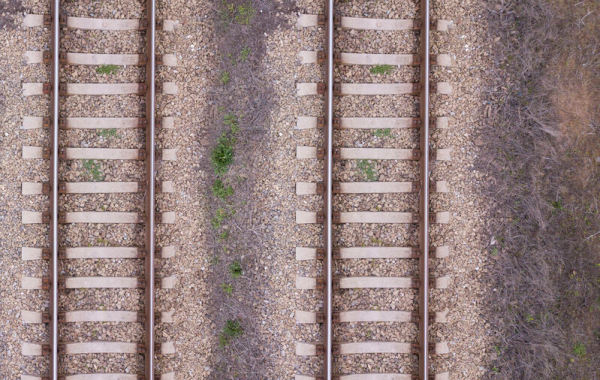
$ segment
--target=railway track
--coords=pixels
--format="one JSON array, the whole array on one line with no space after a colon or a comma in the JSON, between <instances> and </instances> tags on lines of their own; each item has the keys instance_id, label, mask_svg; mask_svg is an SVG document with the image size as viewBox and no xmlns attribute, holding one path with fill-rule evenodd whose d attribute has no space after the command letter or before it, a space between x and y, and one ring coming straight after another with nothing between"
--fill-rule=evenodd
<instances>
[{"instance_id":1,"label":"railway track","mask_svg":"<svg viewBox=\"0 0 600 380\"><path fill-rule=\"evenodd\" d=\"M322 116L299 116L297 123L298 130L324 130L323 146L297 146L298 160L323 160L323 182L296 182L296 192L299 197L322 195L323 211L297 210L296 224L322 224L322 247L297 247L296 258L301 262L322 260L322 269L317 277L298 275L295 288L308 292L323 291L323 309L296 311L296 318L299 325L322 325L321 342L297 342L296 355L309 360L313 357L323 358L318 365L312 365L313 374L296 374L296 380L321 379L372 380L449 379L449 372L432 373L430 355L449 354L448 342L433 342L429 335L430 323L445 323L448 311L429 310L429 300L432 288L447 289L450 277L430 277L429 261L445 259L449 254L447 246L430 247L430 224L447 224L451 216L446 211L430 212L430 192L448 192L446 181L430 181L431 162L451 160L450 149L430 149L430 129L448 129L448 117L431 117L430 92L443 96L451 93L453 87L448 82L430 83L431 66L449 66L451 59L446 54L431 55L430 34L447 31L453 22L445 20L430 21L429 0L421 0L418 19L367 18L339 11L334 0L328 0L325 15L299 15L299 29L323 28L325 34L324 51L301 51L300 58L302 65L321 64L326 72L322 83L297 83L297 92L300 97L323 96L325 107ZM386 54L349 52L335 46L336 34L368 32L371 40L378 41L378 33L388 33L394 37L414 39L419 52L400 51ZM340 72L344 67L374 67L411 67L418 80L411 83L361 83L345 80ZM418 105L417 114L412 108L396 109L395 117L373 117L356 113L344 103L347 98L363 99L374 97L413 98ZM402 133L417 129L410 146L389 148L345 146L344 134L366 131L385 131L380 134ZM348 174L341 172L357 161L372 168L383 162L400 164L400 168L365 181L340 181ZM340 275L360 268L360 260L376 260L408 269L412 276ZM355 210L374 200L404 199L399 205L412 201L412 211ZM365 339L369 334L358 334L362 326L379 326L380 331L394 331L394 324L412 324L403 330L407 340L387 339L384 333L378 333L379 339ZM359 302L349 296L350 291L364 294L369 301L380 298L383 302L358 309L353 306ZM415 239L396 239L409 244L394 245L387 230L410 236L412 227ZM392 304L398 298L408 300L398 305L389 305L389 291L400 291L407 297L392 297ZM383 365L386 354L407 365ZM369 245L364 243L375 230L381 232L382 239L372 237ZM359 46L362 51L378 51L377 46ZM404 178L416 178L412 181L399 181L397 171ZM376 113L384 113L371 102ZM352 11L360 7L354 1ZM349 331L343 325L355 327Z\"/></svg>"},{"instance_id":2,"label":"railway track","mask_svg":"<svg viewBox=\"0 0 600 380\"><path fill-rule=\"evenodd\" d=\"M49 51L29 51L24 54L29 65L50 65L50 81L46 83L23 83L23 94L31 99L50 97L49 114L42 116L26 115L22 127L31 132L49 130L46 146L23 146L23 160L49 161L48 182L23 182L23 195L33 200L37 210L23 210L22 222L27 225L48 225L47 236L39 240L49 242L48 246L22 247L22 260L42 262L42 276L23 276L22 289L48 297L47 308L21 311L25 324L47 324L49 328L40 337L41 342L24 342L22 350L23 357L44 357L38 373L23 373L22 380L43 380L175 379L175 372L157 369L156 356L175 354L174 342L155 342L155 323L172 323L174 310L155 311L156 288L170 289L175 285L176 276L155 276L155 260L171 258L176 253L173 246L155 247L155 225L175 223L175 212L156 212L156 192L173 193L173 181L156 181L156 173L161 161L176 160L177 149L157 149L155 136L158 130L174 128L175 118L156 116L156 95L167 96L177 93L177 83L155 81L158 66L176 66L175 54L156 55L156 34L173 31L178 21L156 19L155 0L146 1L145 17L138 19L107 19L71 16L60 0L52 0L50 15L25 15L24 24L28 28L49 29L52 40ZM96 75L93 70L101 66L110 71L130 70L130 76L141 78L140 82L124 83ZM144 51L122 53L101 48L106 40L137 41ZM64 46L62 42L75 40L82 37L83 47ZM104 180L103 166L111 167L110 180ZM78 78L93 79L83 83Z\"/></svg>"}]
</instances>

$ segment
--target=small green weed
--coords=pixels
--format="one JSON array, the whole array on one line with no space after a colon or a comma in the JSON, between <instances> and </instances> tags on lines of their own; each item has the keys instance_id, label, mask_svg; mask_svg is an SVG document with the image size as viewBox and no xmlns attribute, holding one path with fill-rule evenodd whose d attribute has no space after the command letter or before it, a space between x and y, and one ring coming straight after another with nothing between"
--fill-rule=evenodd
<instances>
[{"instance_id":1,"label":"small green weed","mask_svg":"<svg viewBox=\"0 0 600 380\"><path fill-rule=\"evenodd\" d=\"M371 74L385 74L383 75L389 74L393 72L395 68L391 65L385 64L383 65L378 65L371 68L370 69Z\"/></svg>"},{"instance_id":2,"label":"small green weed","mask_svg":"<svg viewBox=\"0 0 600 380\"><path fill-rule=\"evenodd\" d=\"M235 4L224 1L223 3L223 7L220 12L221 20L228 24L234 21L239 24L244 25L249 25L251 21L255 14L255 10L250 2L244 5L240 5L236 6Z\"/></svg>"},{"instance_id":3,"label":"small green weed","mask_svg":"<svg viewBox=\"0 0 600 380\"><path fill-rule=\"evenodd\" d=\"M223 200L226 200L229 196L233 195L233 189L231 185L225 185L221 179L216 179L212 186L212 191L215 196Z\"/></svg>"},{"instance_id":4,"label":"small green weed","mask_svg":"<svg viewBox=\"0 0 600 380\"><path fill-rule=\"evenodd\" d=\"M249 25L255 13L255 9L253 8L251 3L250 2L245 5L239 5L237 8L237 13L235 19L236 22L243 25Z\"/></svg>"},{"instance_id":5,"label":"small green weed","mask_svg":"<svg viewBox=\"0 0 600 380\"><path fill-rule=\"evenodd\" d=\"M235 114L231 113L227 113L224 117L223 119L223 123L230 128L230 133L233 135L237 134L239 130L239 123L238 118Z\"/></svg>"},{"instance_id":6,"label":"small green weed","mask_svg":"<svg viewBox=\"0 0 600 380\"><path fill-rule=\"evenodd\" d=\"M236 320L227 320L225 325L221 331L219 338L219 342L222 348L229 344L231 340L244 334L244 331L239 320L235 319Z\"/></svg>"},{"instance_id":7,"label":"small green weed","mask_svg":"<svg viewBox=\"0 0 600 380\"><path fill-rule=\"evenodd\" d=\"M120 68L120 66L109 64L111 65L102 65L96 68L97 75L98 74L114 74L118 72Z\"/></svg>"},{"instance_id":8,"label":"small green weed","mask_svg":"<svg viewBox=\"0 0 600 380\"><path fill-rule=\"evenodd\" d=\"M108 240L102 237L98 237L97 240L98 244L105 246L109 245L108 244Z\"/></svg>"},{"instance_id":9,"label":"small green weed","mask_svg":"<svg viewBox=\"0 0 600 380\"><path fill-rule=\"evenodd\" d=\"M211 161L216 174L218 175L226 173L229 166L233 163L234 155L234 146L237 141L235 136L239 130L239 124L238 117L232 113L228 113L224 116L223 123L231 130L223 132L217 141L217 144L211 154Z\"/></svg>"},{"instance_id":10,"label":"small green weed","mask_svg":"<svg viewBox=\"0 0 600 380\"><path fill-rule=\"evenodd\" d=\"M240 50L239 57L240 62L245 62L249 57L251 53L251 49L247 46L245 46Z\"/></svg>"},{"instance_id":11,"label":"small green weed","mask_svg":"<svg viewBox=\"0 0 600 380\"><path fill-rule=\"evenodd\" d=\"M243 270L241 264L236 260L229 265L229 270L231 274L234 279L239 277L243 274Z\"/></svg>"},{"instance_id":12,"label":"small green weed","mask_svg":"<svg viewBox=\"0 0 600 380\"><path fill-rule=\"evenodd\" d=\"M214 148L211 154L211 160L215 173L219 175L227 172L229 167L233 163L234 157L234 147L236 140L234 137L229 136L227 132L223 132L217 141L217 144Z\"/></svg>"},{"instance_id":13,"label":"small green weed","mask_svg":"<svg viewBox=\"0 0 600 380\"><path fill-rule=\"evenodd\" d=\"M554 209L553 212L554 214L564 210L564 207L561 199L559 199L551 203Z\"/></svg>"},{"instance_id":14,"label":"small green weed","mask_svg":"<svg viewBox=\"0 0 600 380\"><path fill-rule=\"evenodd\" d=\"M389 137L393 137L392 130L390 129L378 129L372 133L374 137L382 138Z\"/></svg>"},{"instance_id":15,"label":"small green weed","mask_svg":"<svg viewBox=\"0 0 600 380\"><path fill-rule=\"evenodd\" d=\"M115 128L111 128L109 129L102 129L97 131L97 135L106 138L113 137L120 138L120 136L117 132L117 129Z\"/></svg>"},{"instance_id":16,"label":"small green weed","mask_svg":"<svg viewBox=\"0 0 600 380\"><path fill-rule=\"evenodd\" d=\"M573 352L577 357L582 358L586 356L587 352L586 353L586 348L584 344L580 342L577 342L573 347Z\"/></svg>"},{"instance_id":17,"label":"small green weed","mask_svg":"<svg viewBox=\"0 0 600 380\"><path fill-rule=\"evenodd\" d=\"M227 55L227 59L228 57L230 62L233 66L236 66L236 62L237 63L235 59L234 58L232 53L228 53Z\"/></svg>"},{"instance_id":18,"label":"small green weed","mask_svg":"<svg viewBox=\"0 0 600 380\"><path fill-rule=\"evenodd\" d=\"M232 295L233 291L233 286L231 284L223 283L222 282L221 288L223 289L224 293L228 295Z\"/></svg>"},{"instance_id":19,"label":"small green weed","mask_svg":"<svg viewBox=\"0 0 600 380\"><path fill-rule=\"evenodd\" d=\"M221 227L222 226L222 222L228 217L228 214L226 210L222 208L219 208L216 212L214 217L211 219L211 223L213 227L213 228L217 229Z\"/></svg>"},{"instance_id":20,"label":"small green weed","mask_svg":"<svg viewBox=\"0 0 600 380\"><path fill-rule=\"evenodd\" d=\"M227 229L219 234L219 242L222 242L228 239L229 235L229 231Z\"/></svg>"},{"instance_id":21,"label":"small green weed","mask_svg":"<svg viewBox=\"0 0 600 380\"><path fill-rule=\"evenodd\" d=\"M89 176L90 175L93 179L95 181L102 181L104 178L104 176L100 168L101 168L101 164L94 161L95 160L88 159L83 161L83 166Z\"/></svg>"},{"instance_id":22,"label":"small green weed","mask_svg":"<svg viewBox=\"0 0 600 380\"><path fill-rule=\"evenodd\" d=\"M220 13L221 20L227 24L231 23L233 16L231 16L235 14L235 4L232 4L225 1L223 1L223 6L219 13Z\"/></svg>"},{"instance_id":23,"label":"small green weed","mask_svg":"<svg viewBox=\"0 0 600 380\"><path fill-rule=\"evenodd\" d=\"M230 74L228 71L224 71L221 73L220 80L223 85L227 85L229 83L230 79Z\"/></svg>"},{"instance_id":24,"label":"small green weed","mask_svg":"<svg viewBox=\"0 0 600 380\"><path fill-rule=\"evenodd\" d=\"M377 173L376 169L374 164L369 162L368 160L362 159L358 161L358 167L364 177L366 177L366 180L371 182L376 181L378 180Z\"/></svg>"},{"instance_id":25,"label":"small green weed","mask_svg":"<svg viewBox=\"0 0 600 380\"><path fill-rule=\"evenodd\" d=\"M490 251L489 251L492 256L497 256L498 254L498 248L495 246L494 246L490 248Z\"/></svg>"}]
</instances>

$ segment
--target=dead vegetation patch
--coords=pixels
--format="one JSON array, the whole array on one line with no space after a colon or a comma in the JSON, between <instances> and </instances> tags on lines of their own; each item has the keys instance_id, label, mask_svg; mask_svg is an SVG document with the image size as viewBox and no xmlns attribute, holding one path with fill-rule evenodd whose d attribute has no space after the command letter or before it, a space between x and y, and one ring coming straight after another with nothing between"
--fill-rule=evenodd
<instances>
[{"instance_id":1,"label":"dead vegetation patch","mask_svg":"<svg viewBox=\"0 0 600 380\"><path fill-rule=\"evenodd\" d=\"M263 58L265 54L267 34L283 22L277 13L289 11L285 2L275 2L264 0L224 0L214 2L215 35L219 64L214 76L214 84L210 90L213 113L209 126L208 139L211 145L211 153L203 163L212 185L207 191L211 213L209 241L211 290L210 314L214 329L211 379L237 378L250 379L264 379L271 366L270 358L273 353L267 341L262 337L258 309L263 307L262 293L265 289L259 261L264 250L261 244L263 240L256 225L260 219L253 197L257 167L255 163L263 148L271 108L277 100L269 77L264 73Z\"/></svg>"},{"instance_id":2,"label":"dead vegetation patch","mask_svg":"<svg viewBox=\"0 0 600 380\"><path fill-rule=\"evenodd\" d=\"M495 330L497 341L492 377L506 379L600 379L600 213L600 47L600 3L592 1L551 0L495 1L490 7L492 35L496 44L496 86L490 90L490 101L498 111L487 129L481 165L493 179L488 194L494 201L496 227L489 249L495 260L490 279L495 285L489 300L489 319Z\"/></svg>"},{"instance_id":3,"label":"dead vegetation patch","mask_svg":"<svg viewBox=\"0 0 600 380\"><path fill-rule=\"evenodd\" d=\"M0 29L6 28L13 29L15 28L14 20L14 16L18 13L23 11L24 9L22 6L21 1L17 0L0 0Z\"/></svg>"}]
</instances>

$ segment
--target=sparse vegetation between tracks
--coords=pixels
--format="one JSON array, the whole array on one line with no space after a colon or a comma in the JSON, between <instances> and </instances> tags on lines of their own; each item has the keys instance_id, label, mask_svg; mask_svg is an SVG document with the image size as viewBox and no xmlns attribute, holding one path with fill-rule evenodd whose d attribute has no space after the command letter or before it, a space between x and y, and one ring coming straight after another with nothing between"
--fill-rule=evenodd
<instances>
[{"instance_id":1,"label":"sparse vegetation between tracks","mask_svg":"<svg viewBox=\"0 0 600 380\"><path fill-rule=\"evenodd\" d=\"M244 3L238 3L234 1L223 1L219 12L221 20L226 26L228 26L233 23L236 23L240 25L250 25L251 22L256 12L254 5L252 1L248 1Z\"/></svg>"},{"instance_id":2,"label":"sparse vegetation between tracks","mask_svg":"<svg viewBox=\"0 0 600 380\"><path fill-rule=\"evenodd\" d=\"M230 74L228 71L224 71L221 73L220 80L223 85L227 85L229 83L230 79Z\"/></svg>"},{"instance_id":3,"label":"sparse vegetation between tracks","mask_svg":"<svg viewBox=\"0 0 600 380\"><path fill-rule=\"evenodd\" d=\"M218 178L214 181L214 182L212 186L212 191L213 195L222 200L227 200L227 198L233 195L233 186L224 184L222 180Z\"/></svg>"},{"instance_id":4,"label":"sparse vegetation between tracks","mask_svg":"<svg viewBox=\"0 0 600 380\"><path fill-rule=\"evenodd\" d=\"M223 289L224 293L230 296L233 294L233 286L230 284L226 283L222 283L221 288Z\"/></svg>"},{"instance_id":5,"label":"sparse vegetation between tracks","mask_svg":"<svg viewBox=\"0 0 600 380\"><path fill-rule=\"evenodd\" d=\"M105 177L101 169L101 165L100 163L95 161L95 160L88 159L83 161L83 167L85 171L87 176L92 178L94 182L95 181L103 181Z\"/></svg>"},{"instance_id":6,"label":"sparse vegetation between tracks","mask_svg":"<svg viewBox=\"0 0 600 380\"><path fill-rule=\"evenodd\" d=\"M242 372L247 379L262 379L270 359L264 349L265 344L256 315L256 305L260 298L258 289L262 287L259 261L261 253L261 237L257 232L254 213L257 205L252 204L253 178L253 163L256 159L257 146L263 144L271 106L275 101L268 75L264 71L262 59L266 51L264 36L280 22L277 16L281 4L264 0L223 0L215 3L214 13L215 27L215 37L218 47L217 53L220 63L215 75L211 96L215 112L210 124L209 137L214 143L206 163L212 185L208 193L211 215L212 233L209 242L211 253L211 270L212 285L210 304L213 309L210 313L214 326L226 326L215 332L211 379L235 378Z\"/></svg>"},{"instance_id":7,"label":"sparse vegetation between tracks","mask_svg":"<svg viewBox=\"0 0 600 380\"><path fill-rule=\"evenodd\" d=\"M490 239L489 252L495 261L490 278L495 287L489 299L489 319L496 332L497 344L491 375L499 379L600 379L598 360L600 352L600 187L600 73L598 66L600 59L600 6L597 2L573 1L526 0L490 3L492 34L497 50L497 86L490 90L489 127L486 132L482 166L493 178L490 183L489 196L494 201L495 219L494 236Z\"/></svg>"},{"instance_id":8,"label":"sparse vegetation between tracks","mask_svg":"<svg viewBox=\"0 0 600 380\"><path fill-rule=\"evenodd\" d=\"M217 175L221 175L225 174L233 163L234 159L234 148L237 141L236 135L239 129L236 116L232 116L228 119L226 114L224 120L224 124L229 126L229 130L223 131L217 140L217 144L213 149L211 155L211 160L214 170ZM231 121L231 117L235 118L235 122Z\"/></svg>"},{"instance_id":9,"label":"sparse vegetation between tracks","mask_svg":"<svg viewBox=\"0 0 600 380\"><path fill-rule=\"evenodd\" d=\"M241 276L243 272L242 266L241 265L239 261L234 261L229 265L229 269L231 276L235 279Z\"/></svg>"},{"instance_id":10,"label":"sparse vegetation between tracks","mask_svg":"<svg viewBox=\"0 0 600 380\"><path fill-rule=\"evenodd\" d=\"M357 161L357 167L363 180L370 182L378 181L378 178L376 164L366 159L362 159Z\"/></svg>"},{"instance_id":11,"label":"sparse vegetation between tracks","mask_svg":"<svg viewBox=\"0 0 600 380\"><path fill-rule=\"evenodd\" d=\"M226 346L234 339L244 334L244 331L239 320L227 320L224 327L223 327L219 336L219 342L222 348Z\"/></svg>"}]
</instances>

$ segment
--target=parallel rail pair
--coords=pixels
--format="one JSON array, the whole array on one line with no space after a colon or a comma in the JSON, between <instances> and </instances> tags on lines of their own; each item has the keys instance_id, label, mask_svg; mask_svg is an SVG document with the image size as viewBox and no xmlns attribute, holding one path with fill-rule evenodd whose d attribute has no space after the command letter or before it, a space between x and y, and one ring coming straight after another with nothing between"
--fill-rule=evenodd
<instances>
[{"instance_id":1,"label":"parallel rail pair","mask_svg":"<svg viewBox=\"0 0 600 380\"><path fill-rule=\"evenodd\" d=\"M155 178L157 159L176 160L176 150L165 149L159 154L156 150L155 134L157 127L173 128L173 118L156 118L156 93L175 94L178 87L173 83L157 84L155 75L158 64L176 66L176 59L173 54L156 56L156 0L146 0L146 19L138 20L96 19L61 16L61 0L52 0L50 15L26 15L24 25L28 27L50 27L52 39L49 52L30 51L26 53L27 63L49 63L51 67L50 83L40 84L24 83L24 96L50 95L50 117L24 117L23 129L50 128L50 144L48 148L23 147L23 159L46 158L50 160L49 183L23 183L23 195L48 194L50 202L49 212L23 211L23 223L49 223L49 248L23 247L23 260L49 260L49 278L23 277L23 289L48 289L50 294L49 312L23 311L24 323L48 323L50 332L49 342L41 344L23 343L23 355L44 355L49 357L49 373L42 375L23 375L22 379L58 380L72 377L59 372L59 355L118 353L144 355L144 374L89 373L74 375L78 379L98 380L118 378L122 379L173 380L174 372L155 375L155 354L173 354L175 349L171 342L156 344L154 335L155 321L169 323L173 321L173 312L163 312L155 320L155 283L164 288L173 288L175 277L159 278L155 277L155 260L157 253L155 242L155 223L174 223L175 213L156 213L155 191L173 192L173 183L169 181L158 184ZM114 31L127 30L145 30L146 54L104 54L60 53L61 28ZM64 223L139 224L144 225L144 247L61 247L59 225ZM145 96L145 116L135 118L66 118L60 116L60 100L63 95L125 95L130 94ZM78 159L101 160L139 160L145 162L145 182L59 182L59 168L61 161ZM144 289L144 312L92 310L60 311L59 306L59 293L64 289ZM59 335L59 322L135 322L144 324L144 343L98 342L63 343ZM68 148L61 146L59 135L61 129L96 129L145 128L146 149ZM60 67L65 64L94 65L108 64L145 66L145 82L141 84L64 84L60 82ZM59 194L137 193L144 193L145 204L142 213L130 212L59 212ZM125 259L144 259L144 277L61 277L59 273L59 259ZM160 251L162 258L174 256L174 247L164 247ZM163 20L162 30L173 30L176 21Z\"/></svg>"},{"instance_id":2,"label":"parallel rail pair","mask_svg":"<svg viewBox=\"0 0 600 380\"><path fill-rule=\"evenodd\" d=\"M325 117L299 117L297 129L324 128L325 143L323 148L298 147L297 159L324 159L324 183L297 183L297 195L324 194L324 208L322 213L297 211L296 223L323 223L324 249L297 248L297 260L323 259L323 278L298 277L296 289L324 289L324 313L297 311L297 323L323 323L323 344L298 343L296 351L300 356L323 355L323 376L296 375L296 379L338 379L346 377L335 374L333 369L334 355L377 353L418 354L418 375L388 374L355 374L347 377L355 379L430 379L430 338L428 334L430 318L437 322L446 322L447 311L429 314L430 280L435 288L446 288L449 281L447 277L433 279L429 277L430 241L429 223L448 223L450 215L444 212L430 214L429 191L448 192L446 182L429 181L430 160L450 161L450 149L430 150L430 126L442 129L448 127L448 118L430 118L430 89L439 94L450 94L453 88L447 83L430 84L431 65L449 66L451 61L448 55L430 55L430 33L431 25L429 0L421 0L420 20L371 19L335 16L334 0L328 0L325 16L300 15L299 27L324 26L327 38L324 52L302 51L300 55L301 63L325 63L325 83L298 83L298 96L325 95ZM336 26L346 29L369 30L420 30L420 55L402 54L366 54L335 52L334 35ZM340 223L417 223L419 227L419 247L360 247L334 248L334 225ZM387 118L335 117L334 112L334 97L341 95L400 95L404 94L419 95L420 118ZM333 162L348 159L397 160L418 160L420 168L419 182L384 182L378 183L334 182ZM331 307L335 289L357 289L361 288L418 288L418 312L360 310L337 312ZM391 342L373 342L339 343L334 341L333 327L336 322L418 322L418 344ZM334 146L334 129L368 129L372 128L420 128L420 147L416 149L342 148ZM418 258L419 277L415 279L395 277L353 277L333 278L333 260L353 258ZM419 192L419 213L385 212L333 212L334 194L398 193ZM421 81L417 84L406 83L374 84L352 83L334 84L334 69L337 64L354 65L373 65L382 64L419 66ZM448 247L434 247L436 259L448 257ZM448 354L447 342L435 344L435 354ZM451 25L451 21L439 20L435 25L437 30L446 31ZM436 380L448 379L448 372L435 375Z\"/></svg>"}]
</instances>

